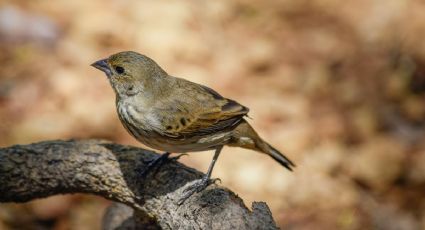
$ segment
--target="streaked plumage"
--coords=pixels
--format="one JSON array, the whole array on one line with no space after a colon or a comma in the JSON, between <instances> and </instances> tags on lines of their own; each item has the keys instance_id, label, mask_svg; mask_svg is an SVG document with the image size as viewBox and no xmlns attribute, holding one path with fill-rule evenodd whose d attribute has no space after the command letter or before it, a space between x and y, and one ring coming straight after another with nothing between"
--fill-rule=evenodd
<instances>
[{"instance_id":1,"label":"streaked plumage","mask_svg":"<svg viewBox=\"0 0 425 230\"><path fill-rule=\"evenodd\" d=\"M230 99L225 98L210 88L179 78L168 75L164 70L151 59L135 52L128 51L115 54L106 59L93 63L93 66L105 72L116 94L116 100L117 110L120 120L131 135L144 144L155 149L169 152L180 153L217 149L213 162L207 175L209 179L215 160L218 156L223 145L236 146L254 150L268 154L289 170L295 165L277 150L262 140L244 118L250 112L248 108Z\"/></svg>"}]
</instances>

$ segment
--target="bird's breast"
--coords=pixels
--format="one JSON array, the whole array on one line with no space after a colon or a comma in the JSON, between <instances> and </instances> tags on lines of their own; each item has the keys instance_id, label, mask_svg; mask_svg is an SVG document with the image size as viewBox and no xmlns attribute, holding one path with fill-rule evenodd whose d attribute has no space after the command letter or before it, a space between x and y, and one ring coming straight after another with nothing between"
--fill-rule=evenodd
<instances>
[{"instance_id":1,"label":"bird's breast","mask_svg":"<svg viewBox=\"0 0 425 230\"><path fill-rule=\"evenodd\" d=\"M177 138L169 137L161 132L161 122L158 116L148 110L141 110L132 105L124 103L117 103L117 111L120 119L123 125L129 133L139 141L149 147L163 151L178 153L187 152L202 151L216 148L218 146L225 144L229 141L231 135L230 132L225 132L217 133L201 136L195 136L188 138Z\"/></svg>"}]
</instances>

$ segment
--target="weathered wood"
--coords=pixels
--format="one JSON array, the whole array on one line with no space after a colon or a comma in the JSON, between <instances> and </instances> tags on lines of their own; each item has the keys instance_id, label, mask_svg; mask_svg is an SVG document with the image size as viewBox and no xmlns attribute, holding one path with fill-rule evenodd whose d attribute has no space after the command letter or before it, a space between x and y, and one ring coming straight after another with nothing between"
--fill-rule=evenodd
<instances>
[{"instance_id":1,"label":"weathered wood","mask_svg":"<svg viewBox=\"0 0 425 230\"><path fill-rule=\"evenodd\" d=\"M164 165L155 173L151 173L145 179L137 175L151 159L157 157L156 153L135 147L125 146L98 140L69 141L48 141L26 145L18 145L0 149L0 202L25 202L33 199L51 196L57 194L86 193L95 194L126 205L116 205L110 208L106 214L103 223L105 229L122 229L126 226L155 229L277 229L270 211L265 203L254 202L251 211L246 207L238 196L226 188L216 185L211 185L205 190L192 196L180 206L177 203L184 188L202 177L202 173L176 162L171 162Z\"/></svg>"}]
</instances>

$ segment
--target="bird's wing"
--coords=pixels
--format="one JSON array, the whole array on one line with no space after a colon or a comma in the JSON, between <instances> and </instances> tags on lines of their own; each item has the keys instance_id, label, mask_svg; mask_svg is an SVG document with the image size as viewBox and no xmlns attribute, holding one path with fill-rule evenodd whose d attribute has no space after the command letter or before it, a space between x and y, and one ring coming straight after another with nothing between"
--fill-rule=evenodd
<instances>
[{"instance_id":1,"label":"bird's wing","mask_svg":"<svg viewBox=\"0 0 425 230\"><path fill-rule=\"evenodd\" d=\"M231 129L241 122L244 116L249 112L248 108L232 100L223 97L215 91L205 86L192 83L190 84L192 85L184 87L184 96L180 97L171 97L173 98L162 111L161 116L161 133L169 137L180 138L184 138L196 136L201 136L226 130Z\"/></svg>"}]
</instances>

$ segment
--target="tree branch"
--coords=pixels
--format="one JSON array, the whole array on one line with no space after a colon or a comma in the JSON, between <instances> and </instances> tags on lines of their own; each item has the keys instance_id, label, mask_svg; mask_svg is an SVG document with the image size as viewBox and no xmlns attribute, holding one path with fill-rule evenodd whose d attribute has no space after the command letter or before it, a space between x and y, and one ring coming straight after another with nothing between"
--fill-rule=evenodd
<instances>
[{"instance_id":1,"label":"tree branch","mask_svg":"<svg viewBox=\"0 0 425 230\"><path fill-rule=\"evenodd\" d=\"M72 141L49 141L26 145L18 145L0 149L0 202L25 202L33 199L51 196L56 194L85 193L95 194L117 202L125 204L134 210L122 205L117 205L108 210L104 220L104 227L111 229L112 224L118 228L130 223L138 227L142 224L153 228L172 229L182 228L193 229L277 229L266 203L254 202L251 211L246 207L238 196L226 188L211 184L206 190L192 196L180 206L176 204L184 188L202 177L202 173L176 162L171 162L162 166L156 173L152 173L144 179L137 175L156 154L150 151L130 146L124 146L103 141L92 140ZM113 209L120 210L121 218Z\"/></svg>"}]
</instances>

